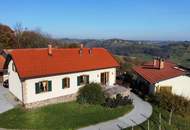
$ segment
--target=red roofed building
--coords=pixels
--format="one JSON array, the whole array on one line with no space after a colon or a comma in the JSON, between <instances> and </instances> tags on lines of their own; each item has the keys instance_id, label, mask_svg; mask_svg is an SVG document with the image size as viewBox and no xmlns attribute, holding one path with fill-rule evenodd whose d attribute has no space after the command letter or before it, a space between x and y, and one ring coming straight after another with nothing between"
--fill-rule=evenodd
<instances>
[{"instance_id":1,"label":"red roofed building","mask_svg":"<svg viewBox=\"0 0 190 130\"><path fill-rule=\"evenodd\" d=\"M4 65L5 61L5 59L1 54L0 57L0 72L3 72Z\"/></svg>"},{"instance_id":2,"label":"red roofed building","mask_svg":"<svg viewBox=\"0 0 190 130\"><path fill-rule=\"evenodd\" d=\"M0 57L0 83L1 83L6 80L8 79L8 77L6 69L4 67L5 63L5 59L1 54Z\"/></svg>"},{"instance_id":3,"label":"red roofed building","mask_svg":"<svg viewBox=\"0 0 190 130\"><path fill-rule=\"evenodd\" d=\"M81 48L53 48L50 46L47 48L25 49L16 49L11 51L9 55L8 69L9 77L9 89L20 101L24 103L26 107L32 107L40 104L58 101L67 101L75 98L77 92L80 87L87 83L93 82L100 83L106 86L113 85L115 84L116 76L116 69L119 65L112 55L104 48L83 48L81 45Z\"/></svg>"},{"instance_id":4,"label":"red roofed building","mask_svg":"<svg viewBox=\"0 0 190 130\"><path fill-rule=\"evenodd\" d=\"M149 84L149 88L147 88L147 90L149 93L153 93L157 91L166 91L171 92L175 94L182 95L185 97L186 97L190 98L190 77L186 75L186 71L180 68L174 63L170 61L166 60L159 59L155 59L151 62L148 62L140 66L133 67L133 71L138 75L138 79L143 80Z\"/></svg>"},{"instance_id":5,"label":"red roofed building","mask_svg":"<svg viewBox=\"0 0 190 130\"><path fill-rule=\"evenodd\" d=\"M6 56L9 55L7 54L11 52L11 50L0 50L0 83L2 83L7 80L8 80L8 75L6 65L7 67L6 62Z\"/></svg>"},{"instance_id":6,"label":"red roofed building","mask_svg":"<svg viewBox=\"0 0 190 130\"><path fill-rule=\"evenodd\" d=\"M0 82L4 81L3 80L3 72L4 68L3 70L4 66L5 60L3 56L1 54L0 57Z\"/></svg>"}]
</instances>

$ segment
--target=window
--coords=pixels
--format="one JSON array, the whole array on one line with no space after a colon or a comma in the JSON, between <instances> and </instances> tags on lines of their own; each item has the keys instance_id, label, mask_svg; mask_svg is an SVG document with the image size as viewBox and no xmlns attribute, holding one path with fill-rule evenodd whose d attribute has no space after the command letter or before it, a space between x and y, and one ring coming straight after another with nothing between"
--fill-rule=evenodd
<instances>
[{"instance_id":1,"label":"window","mask_svg":"<svg viewBox=\"0 0 190 130\"><path fill-rule=\"evenodd\" d=\"M103 74L102 72L100 78L101 84L105 85L108 84L109 80L109 72L104 72Z\"/></svg>"},{"instance_id":2,"label":"window","mask_svg":"<svg viewBox=\"0 0 190 130\"><path fill-rule=\"evenodd\" d=\"M69 88L70 86L70 78L66 78L62 79L62 88L64 89L65 88Z\"/></svg>"},{"instance_id":3,"label":"window","mask_svg":"<svg viewBox=\"0 0 190 130\"><path fill-rule=\"evenodd\" d=\"M78 86L86 84L90 83L89 82L89 75L80 75L82 76L78 76L77 79L77 84Z\"/></svg>"},{"instance_id":4,"label":"window","mask_svg":"<svg viewBox=\"0 0 190 130\"><path fill-rule=\"evenodd\" d=\"M36 94L44 92L52 91L52 81L43 81L35 83L35 86Z\"/></svg>"}]
</instances>

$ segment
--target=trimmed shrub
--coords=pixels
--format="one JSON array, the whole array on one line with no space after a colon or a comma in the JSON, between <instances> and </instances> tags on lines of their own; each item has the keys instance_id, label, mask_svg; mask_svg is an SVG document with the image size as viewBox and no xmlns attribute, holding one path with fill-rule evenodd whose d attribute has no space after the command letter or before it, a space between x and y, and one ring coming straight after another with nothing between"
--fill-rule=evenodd
<instances>
[{"instance_id":1,"label":"trimmed shrub","mask_svg":"<svg viewBox=\"0 0 190 130\"><path fill-rule=\"evenodd\" d=\"M124 96L126 97L122 97L121 94L117 94L116 97L117 98L106 98L105 100L105 104L104 102L103 106L113 108L120 106L123 106L128 104L132 104L132 100L128 98L130 97Z\"/></svg>"},{"instance_id":2,"label":"trimmed shrub","mask_svg":"<svg viewBox=\"0 0 190 130\"><path fill-rule=\"evenodd\" d=\"M92 104L102 104L104 101L105 100L103 90L102 92L102 88L99 84L95 83L91 83L84 86L85 87L80 88L79 93L77 97L77 102L81 103L82 104L87 104L85 103Z\"/></svg>"}]
</instances>

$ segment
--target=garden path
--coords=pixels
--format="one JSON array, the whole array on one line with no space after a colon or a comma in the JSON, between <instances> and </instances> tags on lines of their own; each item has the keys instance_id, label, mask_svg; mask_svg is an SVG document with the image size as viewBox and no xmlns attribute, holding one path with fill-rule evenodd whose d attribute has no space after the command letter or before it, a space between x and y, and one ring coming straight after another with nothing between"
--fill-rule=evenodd
<instances>
[{"instance_id":1,"label":"garden path","mask_svg":"<svg viewBox=\"0 0 190 130\"><path fill-rule=\"evenodd\" d=\"M80 130L121 130L121 128L126 128L138 125L144 122L151 116L152 112L152 108L151 104L143 100L133 93L131 93L130 97L133 101L133 103L134 107L132 111L123 116L116 119L100 123L86 127L79 129Z\"/></svg>"}]
</instances>

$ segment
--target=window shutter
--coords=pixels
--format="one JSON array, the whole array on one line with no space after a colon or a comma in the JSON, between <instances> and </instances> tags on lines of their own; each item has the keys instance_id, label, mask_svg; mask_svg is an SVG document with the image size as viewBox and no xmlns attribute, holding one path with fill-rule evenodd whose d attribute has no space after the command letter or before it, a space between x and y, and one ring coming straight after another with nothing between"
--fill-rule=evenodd
<instances>
[{"instance_id":1,"label":"window shutter","mask_svg":"<svg viewBox=\"0 0 190 130\"><path fill-rule=\"evenodd\" d=\"M78 76L77 79L77 84L79 87L80 83L80 76Z\"/></svg>"},{"instance_id":2,"label":"window shutter","mask_svg":"<svg viewBox=\"0 0 190 130\"><path fill-rule=\"evenodd\" d=\"M48 91L52 91L52 81L48 81Z\"/></svg>"},{"instance_id":3,"label":"window shutter","mask_svg":"<svg viewBox=\"0 0 190 130\"><path fill-rule=\"evenodd\" d=\"M68 87L70 87L70 78L68 78Z\"/></svg>"},{"instance_id":4,"label":"window shutter","mask_svg":"<svg viewBox=\"0 0 190 130\"><path fill-rule=\"evenodd\" d=\"M65 86L64 79L62 79L62 80L62 86L63 90L65 87L64 84Z\"/></svg>"},{"instance_id":5,"label":"window shutter","mask_svg":"<svg viewBox=\"0 0 190 130\"><path fill-rule=\"evenodd\" d=\"M39 83L35 83L35 92L36 94L40 93L40 88Z\"/></svg>"},{"instance_id":6,"label":"window shutter","mask_svg":"<svg viewBox=\"0 0 190 130\"><path fill-rule=\"evenodd\" d=\"M89 84L89 76L87 76L87 84Z\"/></svg>"}]
</instances>

